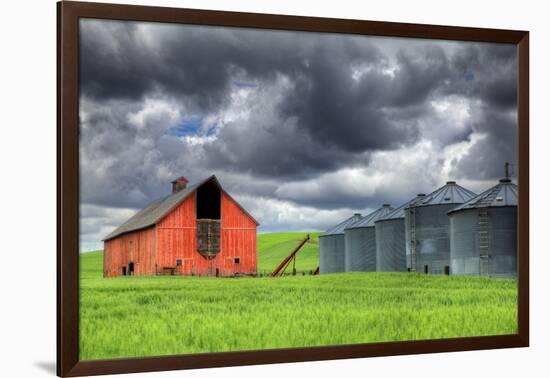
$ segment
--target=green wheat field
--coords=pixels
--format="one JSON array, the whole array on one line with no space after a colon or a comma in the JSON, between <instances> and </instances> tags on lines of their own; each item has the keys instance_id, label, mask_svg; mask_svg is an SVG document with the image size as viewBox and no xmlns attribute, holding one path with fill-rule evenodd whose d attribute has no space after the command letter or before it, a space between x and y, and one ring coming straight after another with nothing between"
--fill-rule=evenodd
<instances>
[{"instance_id":1,"label":"green wheat field","mask_svg":"<svg viewBox=\"0 0 550 378\"><path fill-rule=\"evenodd\" d=\"M318 235L312 234L312 239L298 255L296 263L297 276L246 278L219 278L170 276L102 278L102 251L81 254L80 355L83 360L295 347L508 334L517 333L517 298L516 281L471 277L436 276L405 273L350 273L315 276L301 274L315 269L318 264ZM258 234L259 272L271 272L305 235L295 233Z\"/></svg>"}]
</instances>

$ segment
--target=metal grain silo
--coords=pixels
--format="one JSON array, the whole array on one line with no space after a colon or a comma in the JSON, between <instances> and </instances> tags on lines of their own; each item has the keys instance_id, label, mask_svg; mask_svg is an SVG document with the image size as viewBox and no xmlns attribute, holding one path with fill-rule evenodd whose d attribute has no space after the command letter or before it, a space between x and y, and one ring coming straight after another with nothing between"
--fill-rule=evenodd
<instances>
[{"instance_id":1,"label":"metal grain silo","mask_svg":"<svg viewBox=\"0 0 550 378\"><path fill-rule=\"evenodd\" d=\"M455 275L478 275L498 277L513 277L517 275L517 186L508 179L501 179L498 184L448 212L450 220L451 274Z\"/></svg>"},{"instance_id":2,"label":"metal grain silo","mask_svg":"<svg viewBox=\"0 0 550 378\"><path fill-rule=\"evenodd\" d=\"M443 273L450 274L450 224L447 212L477 195L476 194L458 185L453 181L449 181L442 187L427 195L421 200L413 204L405 209L405 226L407 261L407 268L411 271L439 274Z\"/></svg>"},{"instance_id":3,"label":"metal grain silo","mask_svg":"<svg viewBox=\"0 0 550 378\"><path fill-rule=\"evenodd\" d=\"M356 214L337 225L331 228L319 236L319 242L320 274L344 272L345 270L345 265L344 261L345 257L345 245L344 230L345 228L361 219L361 214L357 213Z\"/></svg>"},{"instance_id":4,"label":"metal grain silo","mask_svg":"<svg viewBox=\"0 0 550 378\"><path fill-rule=\"evenodd\" d=\"M375 223L376 245L376 271L383 272L402 272L407 271L406 249L405 226L405 208L409 207L415 202L424 198L425 194L418 194L416 197L395 209L385 216L379 219Z\"/></svg>"},{"instance_id":5,"label":"metal grain silo","mask_svg":"<svg viewBox=\"0 0 550 378\"><path fill-rule=\"evenodd\" d=\"M374 222L380 218L385 216L394 209L388 204L384 204L382 207L369 214L345 228L344 232L345 236L345 272L372 272L376 271L376 245L375 226Z\"/></svg>"}]
</instances>

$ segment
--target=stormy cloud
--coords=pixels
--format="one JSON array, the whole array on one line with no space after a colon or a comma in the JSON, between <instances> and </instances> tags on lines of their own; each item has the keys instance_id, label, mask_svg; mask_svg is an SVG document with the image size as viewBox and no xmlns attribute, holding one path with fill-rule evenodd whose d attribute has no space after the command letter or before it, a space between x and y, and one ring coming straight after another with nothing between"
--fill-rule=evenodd
<instances>
[{"instance_id":1,"label":"stormy cloud","mask_svg":"<svg viewBox=\"0 0 550 378\"><path fill-rule=\"evenodd\" d=\"M80 27L80 132L82 249L98 248L102 237L150 201L169 193L171 180L185 174L193 183L215 173L224 185L262 224L260 231L293 230L323 230L355 211L366 212L387 201L397 206L419 192L428 192L452 178L474 191L480 191L502 176L504 161L516 162L517 100L516 51L513 45L394 38L98 20L82 20Z\"/></svg>"}]
</instances>

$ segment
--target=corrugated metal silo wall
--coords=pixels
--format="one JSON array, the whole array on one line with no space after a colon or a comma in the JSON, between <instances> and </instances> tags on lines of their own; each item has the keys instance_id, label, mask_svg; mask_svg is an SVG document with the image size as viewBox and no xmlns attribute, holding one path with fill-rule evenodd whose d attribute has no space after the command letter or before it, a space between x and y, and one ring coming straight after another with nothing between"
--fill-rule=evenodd
<instances>
[{"instance_id":1,"label":"corrugated metal silo wall","mask_svg":"<svg viewBox=\"0 0 550 378\"><path fill-rule=\"evenodd\" d=\"M345 270L344 256L345 244L344 234L336 234L334 235L320 236L319 239L320 267L320 274L344 272Z\"/></svg>"},{"instance_id":2,"label":"corrugated metal silo wall","mask_svg":"<svg viewBox=\"0 0 550 378\"><path fill-rule=\"evenodd\" d=\"M405 218L407 258L407 267L411 267L410 255L411 253L411 210L414 210L414 223L416 231L416 272L424 272L426 265L428 273L443 274L446 266L450 266L450 221L447 212L457 206L456 204L450 204L448 205L437 205L414 207L405 211Z\"/></svg>"},{"instance_id":3,"label":"corrugated metal silo wall","mask_svg":"<svg viewBox=\"0 0 550 378\"><path fill-rule=\"evenodd\" d=\"M488 215L489 222L487 228L489 239L489 258L483 262L480 258L479 241L479 209L469 209L450 214L451 240L451 275L477 275L481 273L496 277L515 277L517 273L517 207L503 207L501 208L488 208ZM487 264L486 268L481 268L482 264Z\"/></svg>"},{"instance_id":4,"label":"corrugated metal silo wall","mask_svg":"<svg viewBox=\"0 0 550 378\"><path fill-rule=\"evenodd\" d=\"M372 272L376 271L376 250L375 227L363 227L361 228L354 228L345 230L345 272Z\"/></svg>"},{"instance_id":5,"label":"corrugated metal silo wall","mask_svg":"<svg viewBox=\"0 0 550 378\"><path fill-rule=\"evenodd\" d=\"M375 222L376 242L376 270L382 272L400 272L407 271L406 251L405 230L405 220L402 218L398 219L392 219Z\"/></svg>"}]
</instances>

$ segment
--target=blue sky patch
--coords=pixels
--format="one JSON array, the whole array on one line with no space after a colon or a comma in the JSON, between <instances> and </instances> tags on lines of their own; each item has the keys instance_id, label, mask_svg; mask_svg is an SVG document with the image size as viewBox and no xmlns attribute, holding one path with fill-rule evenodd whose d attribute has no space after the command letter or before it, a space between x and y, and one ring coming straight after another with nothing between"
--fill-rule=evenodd
<instances>
[{"instance_id":1,"label":"blue sky patch","mask_svg":"<svg viewBox=\"0 0 550 378\"><path fill-rule=\"evenodd\" d=\"M179 137L191 135L198 135L201 128L203 124L203 117L200 115L193 115L193 116L186 118L178 125L167 130L166 134Z\"/></svg>"},{"instance_id":2,"label":"blue sky patch","mask_svg":"<svg viewBox=\"0 0 550 378\"><path fill-rule=\"evenodd\" d=\"M258 87L258 85L252 82L237 81L233 81L233 84L239 88L254 88Z\"/></svg>"}]
</instances>

